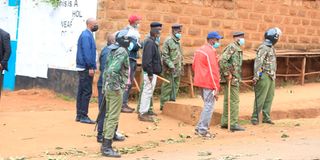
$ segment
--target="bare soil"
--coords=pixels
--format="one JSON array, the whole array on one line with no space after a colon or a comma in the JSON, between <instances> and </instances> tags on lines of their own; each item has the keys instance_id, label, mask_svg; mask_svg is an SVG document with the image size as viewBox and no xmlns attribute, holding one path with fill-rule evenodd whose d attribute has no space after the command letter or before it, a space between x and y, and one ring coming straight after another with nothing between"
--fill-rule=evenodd
<instances>
[{"instance_id":1,"label":"bare soil","mask_svg":"<svg viewBox=\"0 0 320 160\"><path fill-rule=\"evenodd\" d=\"M247 123L243 124L247 131L232 133L215 126L210 129L212 133L216 133L216 137L212 139L204 139L194 134L194 126L183 123L170 117L162 115L159 109L159 102L155 101L155 108L159 119L158 123L139 122L136 113L128 114L121 114L120 121L120 131L127 136L126 142L114 142L114 147L130 154L123 154L121 159L144 160L196 160L235 159L253 160L260 159L299 159L313 160L320 159L320 116L306 115L304 119L288 119L276 120L276 125L261 124L257 126L253 126ZM35 89L10 92L4 92L0 104L0 160L8 158L17 159L23 157L28 159L106 159L99 154L100 146L96 141L94 126L75 122L75 101L46 90ZM277 89L273 110L284 111L295 109L320 108L320 83L315 83L302 86L291 86ZM240 114L247 115L251 113L253 101L253 92L241 93ZM179 98L178 103L203 105L200 97L192 99L188 98ZM90 103L89 116L95 119L98 111L96 103ZM221 111L223 98L221 95L216 107L216 111ZM136 106L136 102L131 102L130 106Z\"/></svg>"}]
</instances>

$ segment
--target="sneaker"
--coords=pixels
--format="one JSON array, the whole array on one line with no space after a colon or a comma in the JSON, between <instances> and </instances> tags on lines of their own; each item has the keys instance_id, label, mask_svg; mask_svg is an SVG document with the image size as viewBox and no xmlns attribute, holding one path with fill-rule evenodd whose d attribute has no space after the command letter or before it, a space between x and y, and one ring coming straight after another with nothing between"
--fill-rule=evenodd
<instances>
[{"instance_id":1,"label":"sneaker","mask_svg":"<svg viewBox=\"0 0 320 160\"><path fill-rule=\"evenodd\" d=\"M140 114L138 115L138 119L141 121L150 122L154 122L154 121L153 117L149 115L146 113L142 114Z\"/></svg>"}]
</instances>

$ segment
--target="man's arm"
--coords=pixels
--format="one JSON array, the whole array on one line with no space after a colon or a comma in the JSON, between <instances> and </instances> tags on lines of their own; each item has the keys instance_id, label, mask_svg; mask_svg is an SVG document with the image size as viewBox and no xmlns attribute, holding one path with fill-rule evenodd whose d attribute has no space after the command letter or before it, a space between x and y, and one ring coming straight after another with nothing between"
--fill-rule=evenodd
<instances>
[{"instance_id":1,"label":"man's arm","mask_svg":"<svg viewBox=\"0 0 320 160\"><path fill-rule=\"evenodd\" d=\"M235 49L232 47L228 46L228 48L226 48L222 54L221 58L219 62L220 69L223 74L223 76L227 77L228 76L230 77L233 66L229 61L232 56L235 52Z\"/></svg>"},{"instance_id":2,"label":"man's arm","mask_svg":"<svg viewBox=\"0 0 320 160\"><path fill-rule=\"evenodd\" d=\"M170 39L168 39L164 42L162 50L162 57L163 61L167 67L171 68L169 69L174 69L174 64L170 57L170 52L169 43Z\"/></svg>"},{"instance_id":3,"label":"man's arm","mask_svg":"<svg viewBox=\"0 0 320 160\"><path fill-rule=\"evenodd\" d=\"M84 53L83 52L84 60L85 62L87 67L89 67L89 69L94 69L95 67L95 56L94 58L91 52L91 37L87 35L83 35L83 37L81 39L81 43L82 43L81 47Z\"/></svg>"},{"instance_id":4,"label":"man's arm","mask_svg":"<svg viewBox=\"0 0 320 160\"><path fill-rule=\"evenodd\" d=\"M154 54L153 49L153 45L148 40L145 44L143 52L142 61L143 70L148 73L148 76L153 76L153 70L152 59Z\"/></svg>"},{"instance_id":5,"label":"man's arm","mask_svg":"<svg viewBox=\"0 0 320 160\"><path fill-rule=\"evenodd\" d=\"M260 75L262 72L262 68L263 62L267 54L267 51L265 49L261 48L257 51L257 53L254 64L254 76L253 81L255 82L259 80L261 75Z\"/></svg>"},{"instance_id":6,"label":"man's arm","mask_svg":"<svg viewBox=\"0 0 320 160\"><path fill-rule=\"evenodd\" d=\"M3 45L2 43L4 50L4 56L1 62L1 64L0 69L4 69L7 70L7 65L9 58L11 54L11 49L10 38L10 34L6 33L3 37Z\"/></svg>"}]
</instances>

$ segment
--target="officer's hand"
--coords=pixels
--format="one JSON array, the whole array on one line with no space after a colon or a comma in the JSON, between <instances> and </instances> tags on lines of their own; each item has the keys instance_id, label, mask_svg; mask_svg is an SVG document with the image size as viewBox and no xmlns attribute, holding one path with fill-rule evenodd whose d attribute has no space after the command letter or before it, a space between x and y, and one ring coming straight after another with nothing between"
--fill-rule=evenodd
<instances>
[{"instance_id":1,"label":"officer's hand","mask_svg":"<svg viewBox=\"0 0 320 160\"><path fill-rule=\"evenodd\" d=\"M219 92L217 90L214 94L214 98L217 102L219 98L218 96Z\"/></svg>"},{"instance_id":2,"label":"officer's hand","mask_svg":"<svg viewBox=\"0 0 320 160\"><path fill-rule=\"evenodd\" d=\"M4 69L3 68L1 64L0 65L0 70ZM2 74L1 72L0 74Z\"/></svg>"},{"instance_id":3,"label":"officer's hand","mask_svg":"<svg viewBox=\"0 0 320 160\"><path fill-rule=\"evenodd\" d=\"M89 69L89 76L93 77L95 73L96 72L92 69Z\"/></svg>"},{"instance_id":4,"label":"officer's hand","mask_svg":"<svg viewBox=\"0 0 320 160\"><path fill-rule=\"evenodd\" d=\"M254 79L251 81L253 82L253 86L255 86L257 82L257 81L258 80Z\"/></svg>"},{"instance_id":5,"label":"officer's hand","mask_svg":"<svg viewBox=\"0 0 320 160\"><path fill-rule=\"evenodd\" d=\"M225 77L229 82L232 78L232 74L230 74L226 76Z\"/></svg>"}]
</instances>

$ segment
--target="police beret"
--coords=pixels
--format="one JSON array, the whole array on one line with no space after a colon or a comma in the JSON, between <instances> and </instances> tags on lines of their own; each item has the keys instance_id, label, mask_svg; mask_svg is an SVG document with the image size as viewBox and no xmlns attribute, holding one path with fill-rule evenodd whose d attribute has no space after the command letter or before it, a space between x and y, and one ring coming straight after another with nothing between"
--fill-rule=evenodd
<instances>
[{"instance_id":1,"label":"police beret","mask_svg":"<svg viewBox=\"0 0 320 160\"><path fill-rule=\"evenodd\" d=\"M207 36L207 39L211 39L215 38L217 39L221 39L224 37L220 35L219 36L218 32L214 32L216 31L212 32L209 32Z\"/></svg>"},{"instance_id":2,"label":"police beret","mask_svg":"<svg viewBox=\"0 0 320 160\"><path fill-rule=\"evenodd\" d=\"M183 25L179 24L176 23L172 25L172 29L180 29L182 26Z\"/></svg>"},{"instance_id":3,"label":"police beret","mask_svg":"<svg viewBox=\"0 0 320 160\"><path fill-rule=\"evenodd\" d=\"M245 35L244 34L244 32L234 32L233 35L233 37L237 37Z\"/></svg>"},{"instance_id":4,"label":"police beret","mask_svg":"<svg viewBox=\"0 0 320 160\"><path fill-rule=\"evenodd\" d=\"M150 27L162 27L162 24L158 22L152 22L150 25Z\"/></svg>"}]
</instances>

